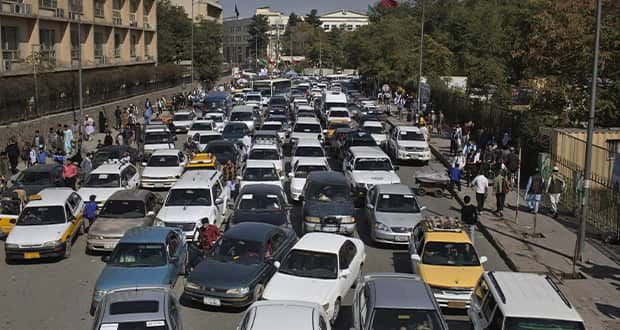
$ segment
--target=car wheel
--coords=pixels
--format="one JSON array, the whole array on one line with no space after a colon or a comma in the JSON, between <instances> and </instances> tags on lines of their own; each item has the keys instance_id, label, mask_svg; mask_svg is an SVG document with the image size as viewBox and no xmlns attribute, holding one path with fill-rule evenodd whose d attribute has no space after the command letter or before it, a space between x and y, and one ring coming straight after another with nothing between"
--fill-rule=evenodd
<instances>
[{"instance_id":1,"label":"car wheel","mask_svg":"<svg viewBox=\"0 0 620 330\"><path fill-rule=\"evenodd\" d=\"M65 258L65 259L70 257L72 248L72 239L73 238L69 237L66 242L65 252L63 257Z\"/></svg>"},{"instance_id":2,"label":"car wheel","mask_svg":"<svg viewBox=\"0 0 620 330\"><path fill-rule=\"evenodd\" d=\"M337 298L336 302L334 304L334 309L332 319L330 319L330 324L333 326L336 322L340 310L341 300L340 298Z\"/></svg>"},{"instance_id":3,"label":"car wheel","mask_svg":"<svg viewBox=\"0 0 620 330\"><path fill-rule=\"evenodd\" d=\"M261 299L264 291L264 286L261 284L257 284L254 290L253 297L254 301L257 301Z\"/></svg>"}]
</instances>

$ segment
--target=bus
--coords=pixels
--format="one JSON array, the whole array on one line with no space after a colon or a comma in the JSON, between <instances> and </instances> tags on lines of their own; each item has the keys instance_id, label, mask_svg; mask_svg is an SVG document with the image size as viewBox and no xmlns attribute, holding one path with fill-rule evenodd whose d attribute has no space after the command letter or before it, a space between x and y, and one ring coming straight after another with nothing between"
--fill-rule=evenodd
<instances>
[{"instance_id":1,"label":"bus","mask_svg":"<svg viewBox=\"0 0 620 330\"><path fill-rule=\"evenodd\" d=\"M275 95L282 95L290 93L291 85L291 79L270 79L268 80L257 80L253 82L253 90L261 93L263 99L263 103L266 104L268 103L270 98Z\"/></svg>"}]
</instances>

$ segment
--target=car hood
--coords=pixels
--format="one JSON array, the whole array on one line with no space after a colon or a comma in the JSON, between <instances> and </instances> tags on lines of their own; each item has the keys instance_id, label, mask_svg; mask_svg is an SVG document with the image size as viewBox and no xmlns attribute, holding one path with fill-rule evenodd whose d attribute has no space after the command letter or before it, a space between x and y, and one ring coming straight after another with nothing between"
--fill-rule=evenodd
<instances>
[{"instance_id":1,"label":"car hood","mask_svg":"<svg viewBox=\"0 0 620 330\"><path fill-rule=\"evenodd\" d=\"M336 280L299 277L277 272L268 283L263 294L263 298L269 300L298 300L301 292L303 295L303 300L316 303L322 305L328 302L336 289Z\"/></svg>"},{"instance_id":2,"label":"car hood","mask_svg":"<svg viewBox=\"0 0 620 330\"><path fill-rule=\"evenodd\" d=\"M284 211L273 212L267 211L259 211L261 212L246 210L238 210L233 216L230 221L231 224L238 224L244 222L255 222L273 224L271 225L280 226L286 224L287 222L286 212Z\"/></svg>"},{"instance_id":3,"label":"car hood","mask_svg":"<svg viewBox=\"0 0 620 330\"><path fill-rule=\"evenodd\" d=\"M424 148L428 147L428 144L424 141L413 141L403 140L399 140L398 143L399 146L404 147L417 147Z\"/></svg>"},{"instance_id":4,"label":"car hood","mask_svg":"<svg viewBox=\"0 0 620 330\"><path fill-rule=\"evenodd\" d=\"M155 267L122 267L106 265L99 277L95 286L95 290L108 290L126 287L155 286L170 286L170 279L167 275L167 265Z\"/></svg>"},{"instance_id":5,"label":"car hood","mask_svg":"<svg viewBox=\"0 0 620 330\"><path fill-rule=\"evenodd\" d=\"M138 227L142 227L147 226L147 218L108 218L99 216L89 229L89 235L100 236L117 237L121 237L130 229Z\"/></svg>"},{"instance_id":6,"label":"car hood","mask_svg":"<svg viewBox=\"0 0 620 330\"><path fill-rule=\"evenodd\" d=\"M160 219L164 221L179 221L188 222L197 221L205 217L209 217L212 206L190 206L186 207L182 206L167 206L161 208L157 216Z\"/></svg>"},{"instance_id":7,"label":"car hood","mask_svg":"<svg viewBox=\"0 0 620 330\"><path fill-rule=\"evenodd\" d=\"M88 201L91 195L96 195L96 201L98 202L102 201L106 201L111 195L118 191L122 190L124 189L119 187L117 188L79 188L78 193L83 200Z\"/></svg>"},{"instance_id":8,"label":"car hood","mask_svg":"<svg viewBox=\"0 0 620 330\"><path fill-rule=\"evenodd\" d=\"M362 183L371 185L382 184L391 184L400 183L400 178L395 172L387 171L354 171L351 175L354 182L358 183Z\"/></svg>"},{"instance_id":9,"label":"car hood","mask_svg":"<svg viewBox=\"0 0 620 330\"><path fill-rule=\"evenodd\" d=\"M406 213L384 212L376 212L375 214L376 220L390 227L402 227L413 228L422 218L421 213Z\"/></svg>"},{"instance_id":10,"label":"car hood","mask_svg":"<svg viewBox=\"0 0 620 330\"><path fill-rule=\"evenodd\" d=\"M484 270L482 266L441 266L418 264L418 274L422 277L423 281L431 286L437 287L452 288L456 287L461 288L474 288L481 275Z\"/></svg>"},{"instance_id":11,"label":"car hood","mask_svg":"<svg viewBox=\"0 0 620 330\"><path fill-rule=\"evenodd\" d=\"M229 262L221 262L211 258L207 258L199 263L188 277L186 281L204 286L223 289L247 286L255 279L260 269L259 265L247 265Z\"/></svg>"},{"instance_id":12,"label":"car hood","mask_svg":"<svg viewBox=\"0 0 620 330\"><path fill-rule=\"evenodd\" d=\"M179 176L183 168L175 166L176 167L145 167L142 174L142 177L155 178L163 178Z\"/></svg>"},{"instance_id":13,"label":"car hood","mask_svg":"<svg viewBox=\"0 0 620 330\"><path fill-rule=\"evenodd\" d=\"M355 215L355 212L353 202L350 200L344 200L340 201L332 201L328 202L312 201L306 201L304 204L304 216L313 216L321 218L327 216L351 216Z\"/></svg>"},{"instance_id":14,"label":"car hood","mask_svg":"<svg viewBox=\"0 0 620 330\"><path fill-rule=\"evenodd\" d=\"M68 223L61 224L47 225L23 226L14 226L6 240L6 243L11 244L41 244L48 241L54 241L60 239L60 238L66 230L70 224Z\"/></svg>"}]
</instances>

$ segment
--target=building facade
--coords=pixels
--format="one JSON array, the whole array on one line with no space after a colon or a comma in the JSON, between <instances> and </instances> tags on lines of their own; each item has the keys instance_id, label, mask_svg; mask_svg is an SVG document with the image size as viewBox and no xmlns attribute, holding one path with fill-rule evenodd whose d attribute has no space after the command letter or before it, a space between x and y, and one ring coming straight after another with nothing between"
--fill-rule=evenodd
<instances>
[{"instance_id":1,"label":"building facade","mask_svg":"<svg viewBox=\"0 0 620 330\"><path fill-rule=\"evenodd\" d=\"M203 19L222 24L224 19L223 10L219 0L176 0L172 0L171 3L184 7L185 11L190 18L193 12L195 21L199 21ZM192 6L192 1L193 1L193 9Z\"/></svg>"},{"instance_id":2,"label":"building facade","mask_svg":"<svg viewBox=\"0 0 620 330\"><path fill-rule=\"evenodd\" d=\"M319 16L322 23L322 26L325 31L331 31L336 29L340 29L346 31L354 31L361 27L369 24L368 16L363 13L349 10L341 9L342 10L333 11L325 13Z\"/></svg>"},{"instance_id":3,"label":"building facade","mask_svg":"<svg viewBox=\"0 0 620 330\"><path fill-rule=\"evenodd\" d=\"M154 65L157 59L157 17L155 0L0 0L0 45L2 46L0 76L6 76L32 73L33 67L33 60L38 64L45 66L48 71L77 70L81 47L81 63L83 68L88 69L129 65Z\"/></svg>"},{"instance_id":4,"label":"building facade","mask_svg":"<svg viewBox=\"0 0 620 330\"><path fill-rule=\"evenodd\" d=\"M226 62L236 66L249 66L253 63L252 59L252 55L254 51L249 44L250 35L248 31L253 18L245 18L241 19L233 18L226 18L223 23L223 53L225 61Z\"/></svg>"},{"instance_id":5,"label":"building facade","mask_svg":"<svg viewBox=\"0 0 620 330\"><path fill-rule=\"evenodd\" d=\"M280 12L272 11L270 7L262 7L256 9L255 15L261 15L267 17L268 22L270 29L267 31L268 41L266 52L266 60L271 64L275 64L280 60L279 56L282 48L281 39L285 32L288 24L288 16Z\"/></svg>"}]
</instances>

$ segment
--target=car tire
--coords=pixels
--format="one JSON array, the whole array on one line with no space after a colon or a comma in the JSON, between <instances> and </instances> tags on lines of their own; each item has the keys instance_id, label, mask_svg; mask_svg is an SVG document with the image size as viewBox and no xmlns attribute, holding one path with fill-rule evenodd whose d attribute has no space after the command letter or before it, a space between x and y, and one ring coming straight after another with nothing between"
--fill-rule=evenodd
<instances>
[{"instance_id":1,"label":"car tire","mask_svg":"<svg viewBox=\"0 0 620 330\"><path fill-rule=\"evenodd\" d=\"M334 306L334 310L332 318L330 319L330 323L332 326L335 325L336 321L337 321L338 315L340 311L341 301L340 297L335 301Z\"/></svg>"},{"instance_id":2,"label":"car tire","mask_svg":"<svg viewBox=\"0 0 620 330\"><path fill-rule=\"evenodd\" d=\"M66 259L70 257L72 248L72 244L73 242L72 237L69 237L66 242L65 253L64 252L63 258Z\"/></svg>"},{"instance_id":3,"label":"car tire","mask_svg":"<svg viewBox=\"0 0 620 330\"><path fill-rule=\"evenodd\" d=\"M260 300L262 297L264 291L264 287L263 284L257 284L254 289L253 296L253 300L256 301Z\"/></svg>"}]
</instances>

